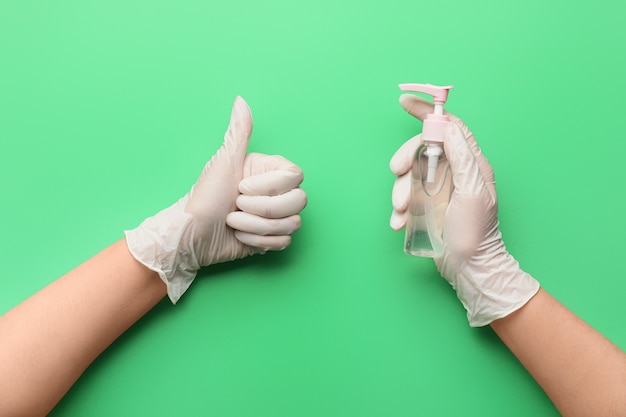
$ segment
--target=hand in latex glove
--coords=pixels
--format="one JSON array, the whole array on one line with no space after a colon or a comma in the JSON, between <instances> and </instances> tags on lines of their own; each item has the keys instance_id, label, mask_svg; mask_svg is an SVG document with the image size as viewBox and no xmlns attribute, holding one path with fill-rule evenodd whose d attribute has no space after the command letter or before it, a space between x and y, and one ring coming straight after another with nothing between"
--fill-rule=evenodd
<instances>
[{"instance_id":1,"label":"hand in latex glove","mask_svg":"<svg viewBox=\"0 0 626 417\"><path fill-rule=\"evenodd\" d=\"M125 232L128 246L133 256L150 269L156 271L167 285L169 298L175 303L190 285L200 267L241 258L268 250L282 250L291 243L291 234L299 229L301 222L299 213L307 204L307 197L303 190L298 188L303 179L302 169L280 156L272 156L256 153L246 154L252 128L252 117L247 104L241 97L237 97L234 104L228 129L221 147L204 168L196 182L188 193L176 203L144 221L135 229Z\"/></svg>"},{"instance_id":2,"label":"hand in latex glove","mask_svg":"<svg viewBox=\"0 0 626 417\"><path fill-rule=\"evenodd\" d=\"M442 256L434 260L439 272L452 285L465 308L471 326L484 326L517 310L532 298L539 289L539 283L520 269L519 264L507 251L498 226L496 193L493 170L479 148L472 134L460 119L448 113L451 120L444 143L444 149L450 163L453 178L454 190L444 219L444 250ZM390 162L390 169L397 177L392 194L393 213L390 222L392 229L399 230L405 227L410 193L410 171L413 159L421 140L420 134L401 146ZM421 121L433 110L433 104L413 95L405 94L400 97L401 106L409 113Z\"/></svg>"}]
</instances>

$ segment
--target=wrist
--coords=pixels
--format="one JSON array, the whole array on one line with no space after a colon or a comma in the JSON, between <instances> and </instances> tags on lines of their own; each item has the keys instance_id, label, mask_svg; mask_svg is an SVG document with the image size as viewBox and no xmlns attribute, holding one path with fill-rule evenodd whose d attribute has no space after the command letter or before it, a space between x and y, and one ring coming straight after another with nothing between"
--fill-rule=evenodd
<instances>
[{"instance_id":1,"label":"wrist","mask_svg":"<svg viewBox=\"0 0 626 417\"><path fill-rule=\"evenodd\" d=\"M184 211L185 197L173 205L146 219L135 229L125 231L127 247L133 257L146 268L157 273L160 278L167 286L167 293L171 301L175 304L192 283L200 266L192 245L193 241L192 230L192 215Z\"/></svg>"},{"instance_id":2,"label":"wrist","mask_svg":"<svg viewBox=\"0 0 626 417\"><path fill-rule=\"evenodd\" d=\"M478 256L466 262L455 276L453 285L456 290L458 297L466 309L469 323L472 327L481 327L489 324L495 320L505 317L524 306L538 291L540 287L539 283L529 274L522 270L513 256L504 249L494 256L484 257Z\"/></svg>"}]
</instances>

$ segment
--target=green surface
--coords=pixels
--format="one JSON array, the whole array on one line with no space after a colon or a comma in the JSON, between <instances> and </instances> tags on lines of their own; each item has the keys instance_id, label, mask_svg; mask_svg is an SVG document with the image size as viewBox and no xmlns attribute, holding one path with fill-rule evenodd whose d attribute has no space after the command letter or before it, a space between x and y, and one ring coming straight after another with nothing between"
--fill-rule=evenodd
<instances>
[{"instance_id":1,"label":"green surface","mask_svg":"<svg viewBox=\"0 0 626 417\"><path fill-rule=\"evenodd\" d=\"M623 3L616 1L429 1L145 1L41 1L3 0L0 4L0 261L3 267L0 314L117 239L143 219L173 202L189 188L202 166L220 144L234 97L241 94L251 105L255 120L251 150L284 155L304 167L309 204L303 213L303 226L287 251L207 268L175 308L164 301L108 349L88 370L51 415L56 416L483 416L558 416L549 400L489 329L469 329L462 306L429 261L402 254L403 236L388 228L392 180L387 161L399 145L422 128L397 105L398 82L454 83L448 108L466 120L496 170L502 228L509 250L550 292L621 347L626 348L624 324L626 283L621 274L626 226L622 193L626 140L621 121L626 114Z\"/></svg>"}]
</instances>

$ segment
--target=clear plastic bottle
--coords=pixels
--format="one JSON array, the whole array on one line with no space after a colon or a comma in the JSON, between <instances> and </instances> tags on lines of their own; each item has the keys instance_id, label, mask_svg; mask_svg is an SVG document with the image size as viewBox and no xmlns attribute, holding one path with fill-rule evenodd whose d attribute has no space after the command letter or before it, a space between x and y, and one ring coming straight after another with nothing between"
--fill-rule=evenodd
<instances>
[{"instance_id":1,"label":"clear plastic bottle","mask_svg":"<svg viewBox=\"0 0 626 417\"><path fill-rule=\"evenodd\" d=\"M445 213L448 206L453 189L452 176L447 158L444 153L443 144L445 129L449 119L443 112L443 106L447 98L448 92L453 86L440 87L427 84L403 84L399 87L404 91L411 91L424 93L433 96L435 103L434 113L428 115L424 121L422 136L423 143L418 149L414 158L411 173L411 193L409 205L404 248L405 252L414 256L429 257L440 257L443 251L443 237Z\"/></svg>"},{"instance_id":2,"label":"clear plastic bottle","mask_svg":"<svg viewBox=\"0 0 626 417\"><path fill-rule=\"evenodd\" d=\"M447 206L453 189L448 161L443 152L435 156L438 160L432 180L428 182L428 169L429 153L433 153L433 146L422 144L418 150L414 159L411 174L411 197L409 205L405 239L405 252L414 256L431 257L437 257L441 255L443 250L443 225Z\"/></svg>"}]
</instances>

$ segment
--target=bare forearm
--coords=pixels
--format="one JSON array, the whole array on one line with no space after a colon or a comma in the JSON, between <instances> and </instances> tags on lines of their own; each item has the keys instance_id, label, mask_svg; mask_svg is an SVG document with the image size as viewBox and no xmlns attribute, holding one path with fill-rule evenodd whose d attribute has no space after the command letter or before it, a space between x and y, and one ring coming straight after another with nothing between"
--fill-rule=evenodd
<instances>
[{"instance_id":1,"label":"bare forearm","mask_svg":"<svg viewBox=\"0 0 626 417\"><path fill-rule=\"evenodd\" d=\"M56 404L93 360L120 335L155 305L166 293L166 287L156 274L137 262L128 251L125 241L121 240L43 289L0 318L0 390L3 394L0 399L0 415L44 415Z\"/></svg>"},{"instance_id":2,"label":"bare forearm","mask_svg":"<svg viewBox=\"0 0 626 417\"><path fill-rule=\"evenodd\" d=\"M494 330L541 386L564 416L626 416L626 354L595 330L562 305L545 291L541 290L524 307L507 317L494 321L491 325Z\"/></svg>"}]
</instances>

